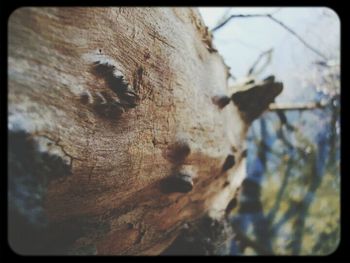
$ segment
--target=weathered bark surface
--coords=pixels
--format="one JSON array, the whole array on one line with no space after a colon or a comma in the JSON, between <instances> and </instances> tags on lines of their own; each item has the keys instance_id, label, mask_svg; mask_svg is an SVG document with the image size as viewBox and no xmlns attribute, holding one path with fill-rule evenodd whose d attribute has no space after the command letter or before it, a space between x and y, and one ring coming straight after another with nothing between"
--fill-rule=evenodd
<instances>
[{"instance_id":1,"label":"weathered bark surface","mask_svg":"<svg viewBox=\"0 0 350 263\"><path fill-rule=\"evenodd\" d=\"M69 168L67 174L60 174L47 182L43 199L44 213L49 223L64 232L77 231L68 248L73 253L124 254L159 254L167 248L179 233L184 223L193 221L207 213L216 218L220 218L245 176L244 139L249 124L244 121L238 107L232 102L220 110L213 97L228 94L227 80L228 70L220 56L211 45L211 39L197 11L186 8L20 8L12 14L9 21L9 94L9 131L23 130L39 146L38 151L58 156ZM172 183L166 185L166 180L180 173L192 176L193 188L190 192L172 192ZM21 252L14 240L11 245L17 252ZM224 164L229 154L229 164Z\"/></svg>"}]
</instances>

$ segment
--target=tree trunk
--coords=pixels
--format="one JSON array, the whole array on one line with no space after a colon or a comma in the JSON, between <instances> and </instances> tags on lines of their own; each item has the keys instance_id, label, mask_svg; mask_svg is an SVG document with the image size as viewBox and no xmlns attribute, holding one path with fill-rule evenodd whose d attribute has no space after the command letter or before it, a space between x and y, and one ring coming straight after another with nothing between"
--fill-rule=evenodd
<instances>
[{"instance_id":1,"label":"tree trunk","mask_svg":"<svg viewBox=\"0 0 350 263\"><path fill-rule=\"evenodd\" d=\"M226 208L245 176L245 136L251 121L267 107L262 99L262 107L245 107L247 98L255 105L261 103L253 96L224 97L231 92L227 85L228 69L212 44L210 35L197 10L186 8L19 8L9 18L8 97L9 160L9 239L11 247L19 254L106 254L151 255L163 253L185 227L206 215L219 220L224 216ZM281 91L280 82L272 92L260 88L268 97L268 104ZM250 108L256 109L251 118L247 117Z\"/></svg>"}]
</instances>

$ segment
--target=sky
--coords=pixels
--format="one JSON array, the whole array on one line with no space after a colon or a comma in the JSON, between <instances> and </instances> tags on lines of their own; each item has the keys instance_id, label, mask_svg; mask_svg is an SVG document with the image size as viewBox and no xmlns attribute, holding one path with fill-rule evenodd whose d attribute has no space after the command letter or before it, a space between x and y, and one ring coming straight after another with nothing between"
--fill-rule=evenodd
<instances>
[{"instance_id":1,"label":"sky","mask_svg":"<svg viewBox=\"0 0 350 263\"><path fill-rule=\"evenodd\" d=\"M224 59L227 65L231 67L231 73L238 79L243 78L253 63L262 52L273 48L272 61L263 73L257 77L263 78L271 74L284 83L284 92L277 98L276 102L307 102L315 99L315 91L309 87L315 76L316 67L314 63L324 59L305 46L293 35L276 23L267 18L239 18L233 19L220 29L214 32L214 44ZM318 50L329 59L339 59L340 35L340 21L336 13L328 8L316 7L302 8L304 7L260 8L249 7L245 8L222 8L211 7L207 8L199 8L202 16L209 29L213 28L225 13L229 15L234 14L260 14L273 13L274 17L278 19L295 31L310 45Z\"/></svg>"}]
</instances>

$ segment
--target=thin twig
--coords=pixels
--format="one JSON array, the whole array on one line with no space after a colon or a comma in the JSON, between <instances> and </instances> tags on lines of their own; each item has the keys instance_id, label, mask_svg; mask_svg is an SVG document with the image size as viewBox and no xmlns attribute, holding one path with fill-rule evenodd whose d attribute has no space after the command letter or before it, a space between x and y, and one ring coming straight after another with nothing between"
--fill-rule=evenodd
<instances>
[{"instance_id":1,"label":"thin twig","mask_svg":"<svg viewBox=\"0 0 350 263\"><path fill-rule=\"evenodd\" d=\"M273 51L272 47L271 49L268 50L261 53L258 57L254 63L250 68L247 74L247 76L251 76L255 69L255 68L262 59L263 57L267 56L268 58L265 63L263 67L261 68L259 73L256 74L258 74L262 72L266 66L270 63L271 59L271 54Z\"/></svg>"},{"instance_id":2,"label":"thin twig","mask_svg":"<svg viewBox=\"0 0 350 263\"><path fill-rule=\"evenodd\" d=\"M315 48L313 47L309 44L298 34L292 29L281 21L277 19L271 15L269 14L267 17L278 24L284 28L293 35L300 41L308 48L318 55L322 57L323 59L327 61L328 60L326 56L324 55L319 51Z\"/></svg>"},{"instance_id":3,"label":"thin twig","mask_svg":"<svg viewBox=\"0 0 350 263\"><path fill-rule=\"evenodd\" d=\"M222 27L228 22L232 19L235 18L243 18L260 17L266 17L266 14L249 14L247 15L240 14L236 15L232 15L225 20L221 23L212 29L211 32L215 32L216 31Z\"/></svg>"},{"instance_id":4,"label":"thin twig","mask_svg":"<svg viewBox=\"0 0 350 263\"><path fill-rule=\"evenodd\" d=\"M229 17L224 21L212 29L211 32L214 32L221 28L232 19L237 18L244 18L263 17L268 18L282 27L286 30L293 35L302 43L309 49L321 57L325 60L328 58L319 51L304 40L301 36L288 26L284 23L278 19L277 19L271 14L249 14L245 15L243 14L239 14L237 15L232 15Z\"/></svg>"},{"instance_id":5,"label":"thin twig","mask_svg":"<svg viewBox=\"0 0 350 263\"><path fill-rule=\"evenodd\" d=\"M325 103L318 102L314 103L298 104L283 104L277 103L279 104L274 103L270 104L269 108L267 109L270 111L300 111L317 109L321 109L327 107L328 103Z\"/></svg>"},{"instance_id":6,"label":"thin twig","mask_svg":"<svg viewBox=\"0 0 350 263\"><path fill-rule=\"evenodd\" d=\"M232 8L227 8L226 10L219 20L218 19L216 25L219 25L220 24L227 19Z\"/></svg>"}]
</instances>

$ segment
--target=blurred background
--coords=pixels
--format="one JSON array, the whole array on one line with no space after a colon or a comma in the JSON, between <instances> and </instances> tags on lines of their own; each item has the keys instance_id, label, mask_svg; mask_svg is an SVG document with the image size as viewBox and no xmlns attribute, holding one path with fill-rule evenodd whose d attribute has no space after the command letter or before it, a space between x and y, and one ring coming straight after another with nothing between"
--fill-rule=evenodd
<instances>
[{"instance_id":1,"label":"blurred background","mask_svg":"<svg viewBox=\"0 0 350 263\"><path fill-rule=\"evenodd\" d=\"M277 81L283 82L284 90L267 112L253 123L248 134L248 158L247 165L248 175L241 189L238 205L234 210L231 222L236 232L231 248L231 255L260 255L264 254L287 255L326 255L332 253L337 247L340 240L340 74L340 20L333 10L326 8L277 8L250 8L200 8L201 15L213 36L214 44L230 69L229 85L235 85L248 77L260 80L270 75L274 75Z\"/></svg>"}]
</instances>

